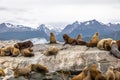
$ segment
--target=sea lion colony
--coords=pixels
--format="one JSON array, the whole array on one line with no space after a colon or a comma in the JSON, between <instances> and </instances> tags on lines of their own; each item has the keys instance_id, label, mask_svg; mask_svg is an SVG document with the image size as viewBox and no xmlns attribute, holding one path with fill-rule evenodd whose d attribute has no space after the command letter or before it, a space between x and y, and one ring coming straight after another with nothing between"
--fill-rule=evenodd
<instances>
[{"instance_id":1,"label":"sea lion colony","mask_svg":"<svg viewBox=\"0 0 120 80\"><path fill-rule=\"evenodd\" d=\"M82 39L82 35L79 34L77 38L76 39L72 38L68 35L67 34L63 34L63 39L65 42L63 45L63 46L67 44L69 44L73 46L78 45L84 45L88 47L96 47L101 50L105 50L110 51L110 53L114 55L115 57L120 59L120 40L114 40L110 38L107 38L99 40L99 34L97 31L91 38L90 42L83 41ZM102 75L101 71L97 69L97 68L96 64L92 64L88 69L87 65L79 75L73 77L72 80L120 80L120 72L116 70L115 69L110 67L109 69L108 67L108 70L105 75ZM10 46L5 46L1 48L0 49L0 56L10 56L15 57L19 56L30 57L34 56L33 49L32 50L33 44L31 41L26 41L24 42L20 42ZM46 73L49 72L48 68L44 66L43 66L40 64L31 64L26 67L21 68L17 67L12 69L14 73L14 77L17 78L15 77L23 76L28 78L30 76L30 72L33 71L42 73ZM59 49L54 46L55 47L50 47L48 50L47 49L45 54L46 56L57 55L58 51L63 49ZM55 33L50 33L51 37L50 35L50 44L57 43L57 40L54 34ZM0 76L5 76L5 72L4 71L1 67L0 69Z\"/></svg>"}]
</instances>

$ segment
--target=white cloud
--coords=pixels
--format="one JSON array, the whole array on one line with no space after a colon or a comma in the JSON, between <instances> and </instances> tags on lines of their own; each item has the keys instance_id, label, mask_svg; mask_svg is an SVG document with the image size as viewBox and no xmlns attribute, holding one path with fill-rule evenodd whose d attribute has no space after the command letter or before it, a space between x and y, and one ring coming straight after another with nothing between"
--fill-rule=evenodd
<instances>
[{"instance_id":1,"label":"white cloud","mask_svg":"<svg viewBox=\"0 0 120 80\"><path fill-rule=\"evenodd\" d=\"M31 26L36 27L40 24L45 23L45 24L52 23L57 23L61 22L66 23L73 22L77 20L79 21L83 21L87 20L96 19L106 23L107 22L114 21L112 22L119 21L120 11L120 1L118 0L0 0L0 22L9 22L17 24L21 24Z\"/></svg>"}]
</instances>

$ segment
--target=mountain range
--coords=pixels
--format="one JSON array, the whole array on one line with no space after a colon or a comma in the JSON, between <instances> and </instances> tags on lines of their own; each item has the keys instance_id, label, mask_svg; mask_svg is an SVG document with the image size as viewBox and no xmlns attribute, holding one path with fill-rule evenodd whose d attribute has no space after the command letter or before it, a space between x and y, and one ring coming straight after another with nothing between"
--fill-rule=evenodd
<instances>
[{"instance_id":1,"label":"mountain range","mask_svg":"<svg viewBox=\"0 0 120 80\"><path fill-rule=\"evenodd\" d=\"M100 34L100 38L107 38L107 37L115 39L120 39L120 24L118 23L119 24L114 24L110 23L106 24L100 22L94 19L95 20L92 20L81 22L76 21L71 24L68 24L63 30L54 28L55 29L50 29L44 24L42 24L35 29L28 26L18 25L14 25L10 23L1 23L0 26L0 40L4 40L15 39L24 40L30 38L44 38L48 40L49 40L49 36L50 32L54 32L56 36L59 41L63 41L62 36L62 35L66 33L67 34L74 38L76 38L78 34L82 34L84 40L89 41L90 37L96 32L99 32Z\"/></svg>"}]
</instances>

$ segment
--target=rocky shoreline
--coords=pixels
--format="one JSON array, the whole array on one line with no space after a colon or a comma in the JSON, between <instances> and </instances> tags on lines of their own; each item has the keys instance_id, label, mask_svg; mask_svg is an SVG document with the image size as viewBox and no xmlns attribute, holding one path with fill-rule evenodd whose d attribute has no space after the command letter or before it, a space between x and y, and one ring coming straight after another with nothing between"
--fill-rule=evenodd
<instances>
[{"instance_id":1,"label":"rocky shoreline","mask_svg":"<svg viewBox=\"0 0 120 80\"><path fill-rule=\"evenodd\" d=\"M106 71L109 66L114 66L112 67L116 68L120 67L120 59L115 58L114 56L110 55L108 51L100 50L99 49L95 47L96 48L89 48L85 46L81 46L77 45L75 46L67 45L63 46L63 44L37 44L33 46L33 51L35 55L34 57L22 57L24 56L10 57L11 56L0 57L0 68L1 66L4 70L6 75L5 77L0 77L0 80L71 80L72 76L73 76L72 73L75 72L76 74L77 70L79 72L87 65L92 63L96 63L104 75ZM20 64L20 66L26 66L30 64L36 64L34 63L38 63L48 67L49 71L50 72L45 75L43 75L39 73L31 73L31 78L29 79L23 78L25 77L14 78L13 71L10 69L18 64ZM64 49L59 51L57 55L55 56L47 56L43 55L44 51L51 46L55 46L60 49L64 47ZM20 41L14 41L10 40L12 41L0 41L0 45L1 47L4 46L14 44Z\"/></svg>"}]
</instances>

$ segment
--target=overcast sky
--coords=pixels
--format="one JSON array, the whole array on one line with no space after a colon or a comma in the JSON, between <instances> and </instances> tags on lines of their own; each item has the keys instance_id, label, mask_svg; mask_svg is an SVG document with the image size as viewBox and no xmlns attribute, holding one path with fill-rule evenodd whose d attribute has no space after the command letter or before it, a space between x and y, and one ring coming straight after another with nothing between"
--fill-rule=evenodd
<instances>
[{"instance_id":1,"label":"overcast sky","mask_svg":"<svg viewBox=\"0 0 120 80\"><path fill-rule=\"evenodd\" d=\"M40 24L44 23L45 24L53 24L57 25L58 23L60 24L64 24L71 23L77 20L78 21L85 21L95 19L100 21L104 23L113 22L120 22L120 0L0 0L0 23L4 22L8 22L16 24L20 24L28 26L36 27Z\"/></svg>"}]
</instances>

